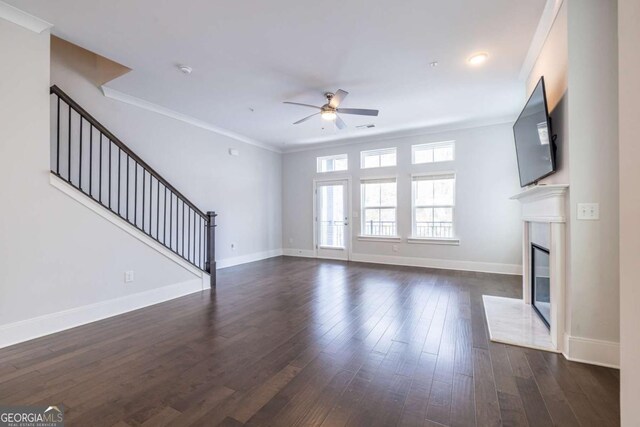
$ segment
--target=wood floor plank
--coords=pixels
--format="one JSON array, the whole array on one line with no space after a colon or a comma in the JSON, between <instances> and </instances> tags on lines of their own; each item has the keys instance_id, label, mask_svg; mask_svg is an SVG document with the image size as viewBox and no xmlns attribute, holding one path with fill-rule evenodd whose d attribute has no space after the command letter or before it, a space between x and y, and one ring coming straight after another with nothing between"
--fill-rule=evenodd
<instances>
[{"instance_id":1,"label":"wood floor plank","mask_svg":"<svg viewBox=\"0 0 640 427\"><path fill-rule=\"evenodd\" d=\"M474 387L474 382L472 377L460 373L456 373L453 380L451 421L450 422L451 426L463 427L476 425Z\"/></svg>"},{"instance_id":2,"label":"wood floor plank","mask_svg":"<svg viewBox=\"0 0 640 427\"><path fill-rule=\"evenodd\" d=\"M500 410L501 421L503 426L514 426L512 427L528 426L526 416L522 402L519 395L510 394L502 391L498 391L498 399Z\"/></svg>"},{"instance_id":3,"label":"wood floor plank","mask_svg":"<svg viewBox=\"0 0 640 427\"><path fill-rule=\"evenodd\" d=\"M476 406L476 417L478 425L487 426L497 426L501 425L500 408L492 368L489 351L484 349L474 348L473 352L474 368L474 391Z\"/></svg>"},{"instance_id":4,"label":"wood floor plank","mask_svg":"<svg viewBox=\"0 0 640 427\"><path fill-rule=\"evenodd\" d=\"M538 352L531 350L526 350L526 357L546 406L553 421L556 425L571 426L578 426L579 423L564 393L556 381L548 367L542 355Z\"/></svg>"}]
</instances>

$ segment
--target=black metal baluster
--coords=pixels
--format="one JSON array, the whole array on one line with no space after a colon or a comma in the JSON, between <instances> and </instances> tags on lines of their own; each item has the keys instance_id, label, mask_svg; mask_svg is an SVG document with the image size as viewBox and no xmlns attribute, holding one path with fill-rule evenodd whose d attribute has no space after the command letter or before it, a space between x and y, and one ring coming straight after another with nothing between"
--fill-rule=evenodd
<instances>
[{"instance_id":1,"label":"black metal baluster","mask_svg":"<svg viewBox=\"0 0 640 427\"><path fill-rule=\"evenodd\" d=\"M100 133L100 142L99 147L100 151L99 156L99 201L102 205L102 175L103 175L102 171L102 167L103 143L102 145L103 139L103 135L101 131Z\"/></svg>"},{"instance_id":2,"label":"black metal baluster","mask_svg":"<svg viewBox=\"0 0 640 427\"><path fill-rule=\"evenodd\" d=\"M191 231L192 241L192 248L191 246L192 254L192 261L195 265L197 260L196 253L196 220L195 211L193 211L193 230Z\"/></svg>"},{"instance_id":3,"label":"black metal baluster","mask_svg":"<svg viewBox=\"0 0 640 427\"><path fill-rule=\"evenodd\" d=\"M185 233L185 223L184 219L185 211L185 204L183 200L182 206L183 204L182 215L182 233L181 237L182 251L181 250L183 258L184 257L184 253Z\"/></svg>"},{"instance_id":4,"label":"black metal baluster","mask_svg":"<svg viewBox=\"0 0 640 427\"><path fill-rule=\"evenodd\" d=\"M187 236L187 260L190 260L190 253L191 227L191 220L190 209L187 210L188 217Z\"/></svg>"},{"instance_id":5,"label":"black metal baluster","mask_svg":"<svg viewBox=\"0 0 640 427\"><path fill-rule=\"evenodd\" d=\"M167 208L166 210L167 205L166 200L167 202L167 188L168 187L164 186L164 193L163 214L163 243L166 247L166 235L167 231L166 226Z\"/></svg>"},{"instance_id":6,"label":"black metal baluster","mask_svg":"<svg viewBox=\"0 0 640 427\"><path fill-rule=\"evenodd\" d=\"M109 140L109 145L108 154L109 158L108 165L109 169L108 190L109 194L108 199L108 206L111 211L111 203L112 193L111 189L112 173L112 143L110 139Z\"/></svg>"},{"instance_id":7,"label":"black metal baluster","mask_svg":"<svg viewBox=\"0 0 640 427\"><path fill-rule=\"evenodd\" d=\"M134 187L134 224L137 228L137 190L138 174L137 172L138 168L138 164L136 160L134 167L135 174Z\"/></svg>"},{"instance_id":8,"label":"black metal baluster","mask_svg":"<svg viewBox=\"0 0 640 427\"><path fill-rule=\"evenodd\" d=\"M145 203L146 183L146 172L144 168L144 166L142 170L143 174L143 178L142 185L143 186L142 193L142 231L145 231Z\"/></svg>"},{"instance_id":9,"label":"black metal baluster","mask_svg":"<svg viewBox=\"0 0 640 427\"><path fill-rule=\"evenodd\" d=\"M83 136L82 134L83 128L82 123L83 125L83 120L82 116L79 116L80 121L79 128L79 179L79 183L78 188L79 186L80 191L83 191L82 186L82 149Z\"/></svg>"},{"instance_id":10,"label":"black metal baluster","mask_svg":"<svg viewBox=\"0 0 640 427\"><path fill-rule=\"evenodd\" d=\"M56 95L57 97L57 131L56 152L57 156L56 163L56 174L59 175L60 173L60 97Z\"/></svg>"},{"instance_id":11,"label":"black metal baluster","mask_svg":"<svg viewBox=\"0 0 640 427\"><path fill-rule=\"evenodd\" d=\"M89 195L92 196L92 164L93 144L93 126L90 122L90 145L89 166Z\"/></svg>"},{"instance_id":12,"label":"black metal baluster","mask_svg":"<svg viewBox=\"0 0 640 427\"><path fill-rule=\"evenodd\" d=\"M68 108L68 176L67 178L69 183L71 183L71 106L69 103Z\"/></svg>"},{"instance_id":13,"label":"black metal baluster","mask_svg":"<svg viewBox=\"0 0 640 427\"><path fill-rule=\"evenodd\" d=\"M172 224L173 226L173 192L171 192L170 197L170 225L169 229L170 241L170 248L173 249L172 240L173 242Z\"/></svg>"},{"instance_id":14,"label":"black metal baluster","mask_svg":"<svg viewBox=\"0 0 640 427\"><path fill-rule=\"evenodd\" d=\"M129 161L130 157L127 153L127 162L126 169L127 167L126 184L126 218L130 223L129 218L129 198L130 200L129 191L129 184L130 166Z\"/></svg>"},{"instance_id":15,"label":"black metal baluster","mask_svg":"<svg viewBox=\"0 0 640 427\"><path fill-rule=\"evenodd\" d=\"M199 264L201 268L203 267L202 262L202 218L199 214L199 228L198 226L199 234L198 238L199 260Z\"/></svg>"},{"instance_id":16,"label":"black metal baluster","mask_svg":"<svg viewBox=\"0 0 640 427\"><path fill-rule=\"evenodd\" d=\"M159 194L160 182L161 181L157 180L157 205L156 214L157 212L156 219L156 238L159 242Z\"/></svg>"},{"instance_id":17,"label":"black metal baluster","mask_svg":"<svg viewBox=\"0 0 640 427\"><path fill-rule=\"evenodd\" d=\"M117 207L118 211L118 215L121 216L121 195L120 191L121 187L121 149L118 145L118 179L117 186L118 200Z\"/></svg>"}]
</instances>

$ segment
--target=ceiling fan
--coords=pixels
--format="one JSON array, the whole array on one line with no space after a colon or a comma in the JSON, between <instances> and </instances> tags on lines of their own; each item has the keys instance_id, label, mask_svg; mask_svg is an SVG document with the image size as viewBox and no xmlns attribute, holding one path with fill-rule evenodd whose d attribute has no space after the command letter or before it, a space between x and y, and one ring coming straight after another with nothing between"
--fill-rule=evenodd
<instances>
[{"instance_id":1,"label":"ceiling fan","mask_svg":"<svg viewBox=\"0 0 640 427\"><path fill-rule=\"evenodd\" d=\"M328 92L324 94L328 102L321 107L307 104L286 101L283 103L308 107L320 110L320 111L295 122L292 124L298 124L306 121L319 114L324 120L333 121L338 129L342 129L346 128L345 122L339 117L337 113L371 116L378 116L379 111L371 109L338 108L344 99L349 93L340 89L335 93Z\"/></svg>"}]
</instances>

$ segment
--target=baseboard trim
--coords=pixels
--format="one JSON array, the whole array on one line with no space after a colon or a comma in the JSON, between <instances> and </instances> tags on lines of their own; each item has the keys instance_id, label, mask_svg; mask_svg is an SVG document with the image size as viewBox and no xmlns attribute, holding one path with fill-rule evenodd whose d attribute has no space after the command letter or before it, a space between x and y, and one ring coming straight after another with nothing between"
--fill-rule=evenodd
<instances>
[{"instance_id":1,"label":"baseboard trim","mask_svg":"<svg viewBox=\"0 0 640 427\"><path fill-rule=\"evenodd\" d=\"M564 355L567 360L591 364L606 367L620 369L620 343L572 336L565 333L564 338Z\"/></svg>"},{"instance_id":2,"label":"baseboard trim","mask_svg":"<svg viewBox=\"0 0 640 427\"><path fill-rule=\"evenodd\" d=\"M439 269L480 272L513 275L518 275L522 274L522 267L517 265L455 260L424 258L366 254L353 253L351 257L352 261L382 264L407 266L433 268Z\"/></svg>"},{"instance_id":3,"label":"baseboard trim","mask_svg":"<svg viewBox=\"0 0 640 427\"><path fill-rule=\"evenodd\" d=\"M313 250L299 249L290 248L287 248L283 249L283 255L288 256L298 257L311 258L315 258L316 256L315 252Z\"/></svg>"},{"instance_id":4,"label":"baseboard trim","mask_svg":"<svg viewBox=\"0 0 640 427\"><path fill-rule=\"evenodd\" d=\"M243 264L262 260L283 255L283 251L284 250L280 249L258 252L240 256L227 258L216 261L217 270L234 266Z\"/></svg>"},{"instance_id":5,"label":"baseboard trim","mask_svg":"<svg viewBox=\"0 0 640 427\"><path fill-rule=\"evenodd\" d=\"M379 264L420 267L452 270L480 272L511 275L522 275L522 266L520 265L453 260L407 257L384 255L352 253L350 261ZM313 250L290 248L286 248L282 251L285 256L289 256L311 258L319 258Z\"/></svg>"},{"instance_id":6,"label":"baseboard trim","mask_svg":"<svg viewBox=\"0 0 640 427\"><path fill-rule=\"evenodd\" d=\"M202 291L204 281L198 278L191 280L109 300L70 309L0 326L0 348L16 344L114 316L167 301L193 293Z\"/></svg>"}]
</instances>

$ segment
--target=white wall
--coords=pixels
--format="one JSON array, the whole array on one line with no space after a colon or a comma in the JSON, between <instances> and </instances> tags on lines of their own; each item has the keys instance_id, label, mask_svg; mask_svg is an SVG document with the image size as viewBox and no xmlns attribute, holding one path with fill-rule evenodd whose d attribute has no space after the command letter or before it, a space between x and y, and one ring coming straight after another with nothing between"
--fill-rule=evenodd
<instances>
[{"instance_id":1,"label":"white wall","mask_svg":"<svg viewBox=\"0 0 640 427\"><path fill-rule=\"evenodd\" d=\"M359 182L361 178L392 175L397 176L398 194L398 231L404 242L399 243L359 241L355 236L359 233L359 218L353 220L353 258L362 259L362 255L372 255L377 260L385 257L420 258L423 265L433 259L432 265L447 265L451 268L507 272L519 272L521 261L519 205L508 198L520 191L511 123L424 135L353 143L346 145L284 154L283 163L283 240L286 253L294 253L298 250L308 253L313 250L313 180L351 175L353 182L352 201L354 213L358 213L360 208L360 191ZM406 238L411 232L411 173L437 171L456 171L456 211L455 226L460 246L406 243ZM456 140L456 161L411 166L411 145L420 143ZM364 149L397 147L398 167L360 170L360 153ZM338 173L316 174L316 158L320 156L347 153L349 157L349 170L347 174ZM393 251L393 245L398 245L398 252Z\"/></svg>"},{"instance_id":2,"label":"white wall","mask_svg":"<svg viewBox=\"0 0 640 427\"><path fill-rule=\"evenodd\" d=\"M620 216L620 296L621 312L620 321L621 355L621 406L622 426L635 426L640 418L640 341L640 311L637 306L640 299L640 250L638 244L640 240L640 194L638 187L640 180L640 119L640 108L638 104L640 97L640 81L637 74L640 69L640 50L637 45L640 40L640 3L635 0L618 0L619 78L619 102Z\"/></svg>"},{"instance_id":3,"label":"white wall","mask_svg":"<svg viewBox=\"0 0 640 427\"><path fill-rule=\"evenodd\" d=\"M569 356L607 364L617 364L617 345L619 339L618 206L617 79L616 3L596 0L564 0L551 30L526 84L529 93L541 75L545 78L554 131L558 136L558 172L541 182L569 184L567 235L567 252L566 333L570 340L577 340L582 348L574 347L582 353ZM577 203L600 202L600 221L577 221Z\"/></svg>"},{"instance_id":4,"label":"white wall","mask_svg":"<svg viewBox=\"0 0 640 427\"><path fill-rule=\"evenodd\" d=\"M569 59L568 84L570 96L568 118L570 145L570 203L571 221L570 246L572 309L570 335L604 341L619 342L619 240L618 139L617 10L616 1L586 0L568 0L568 45ZM577 203L599 202L600 206L600 221L577 220Z\"/></svg>"},{"instance_id":5,"label":"white wall","mask_svg":"<svg viewBox=\"0 0 640 427\"><path fill-rule=\"evenodd\" d=\"M104 98L96 87L54 59L50 64L50 37L48 32L37 34L0 18L0 94L0 198L3 202L0 216L0 345L68 326L78 319L95 320L94 312L103 316L122 308L128 309L149 299L139 297L153 292L156 300L201 287L200 278L99 216L50 184L50 104L49 87L52 80L101 121L202 209L218 211L218 258L223 264L245 260L281 249L281 155L244 144L180 122ZM127 269L135 271L135 282L124 285L124 273ZM240 149L240 157L231 157L226 152L231 147ZM231 242L238 244L236 252L230 249Z\"/></svg>"},{"instance_id":6,"label":"white wall","mask_svg":"<svg viewBox=\"0 0 640 427\"><path fill-rule=\"evenodd\" d=\"M49 33L37 34L0 19L0 48L3 58L0 70L0 200L3 200L0 227L0 326L10 323L190 280L198 279L193 274L172 262L71 199L49 184ZM124 286L123 279L125 270L135 270L136 282Z\"/></svg>"}]
</instances>

